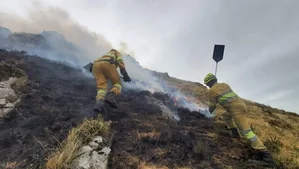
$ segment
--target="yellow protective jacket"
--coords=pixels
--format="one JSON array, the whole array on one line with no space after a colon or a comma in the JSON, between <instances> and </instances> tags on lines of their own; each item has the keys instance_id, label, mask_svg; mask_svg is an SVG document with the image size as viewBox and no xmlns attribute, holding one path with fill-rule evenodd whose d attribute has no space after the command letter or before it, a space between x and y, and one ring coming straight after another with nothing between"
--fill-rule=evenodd
<instances>
[{"instance_id":1,"label":"yellow protective jacket","mask_svg":"<svg viewBox=\"0 0 299 169\"><path fill-rule=\"evenodd\" d=\"M94 63L101 61L110 61L112 59L115 63L117 69L119 66L120 70L125 70L125 66L121 53L116 50L113 49L111 50L104 55L94 61Z\"/></svg>"},{"instance_id":2,"label":"yellow protective jacket","mask_svg":"<svg viewBox=\"0 0 299 169\"><path fill-rule=\"evenodd\" d=\"M224 83L215 83L208 91L208 103L210 112L213 112L215 109L217 104L221 105L224 108L228 108L230 103L234 102L235 101L242 101L240 97L235 93L232 90L228 84Z\"/></svg>"}]
</instances>

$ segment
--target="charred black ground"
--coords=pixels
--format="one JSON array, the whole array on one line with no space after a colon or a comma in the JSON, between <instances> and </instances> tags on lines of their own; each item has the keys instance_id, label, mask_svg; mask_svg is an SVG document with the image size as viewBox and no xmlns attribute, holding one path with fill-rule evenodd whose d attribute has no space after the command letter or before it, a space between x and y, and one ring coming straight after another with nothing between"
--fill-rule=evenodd
<instances>
[{"instance_id":1,"label":"charred black ground","mask_svg":"<svg viewBox=\"0 0 299 169\"><path fill-rule=\"evenodd\" d=\"M215 124L212 120L205 117L198 112L172 106L171 100L166 94L160 93L151 94L148 92L136 92L132 91L120 99L119 97L121 109L117 110L112 109L108 109L109 114L108 119L118 121L112 126L115 132L112 147L112 155L109 161L109 168L118 169L133 169L145 167L160 168L181 168L185 167L194 168L226 168L221 164L217 162L217 157L222 160L228 159L226 164L235 166L235 168L248 168L248 164L244 160L247 155L249 147L242 143L236 144L227 136L217 137L222 132L216 132L221 126ZM164 115L159 107L147 101L151 96L165 103L172 111L176 111L181 119L176 121ZM233 152L237 148L236 157L230 157L230 153L223 157L222 153L231 147ZM128 104L128 99L131 102Z\"/></svg>"},{"instance_id":2,"label":"charred black ground","mask_svg":"<svg viewBox=\"0 0 299 169\"><path fill-rule=\"evenodd\" d=\"M0 60L8 64L14 65L24 71L27 75L29 79L26 85L21 88L19 93L22 93L21 97L22 101L15 110L10 113L5 117L1 119L0 130L0 160L1 166L8 162L20 162L19 168L36 168L45 163L45 155L58 145L65 138L68 131L73 127L80 123L83 118L88 116L94 104L94 98L95 88L92 80L88 79L79 71L64 65L55 63L36 56L28 56L16 51L14 52L8 52L2 50L0 54Z\"/></svg>"},{"instance_id":3,"label":"charred black ground","mask_svg":"<svg viewBox=\"0 0 299 169\"><path fill-rule=\"evenodd\" d=\"M227 165L237 168L259 168L255 166L249 166L245 159L253 157L247 144L230 138L221 132L223 127L206 118L198 112L192 112L187 109L174 107L168 95L161 93L152 94L146 91L139 92L125 89L119 99L119 109L107 108L108 113L107 120L113 120L112 131L115 132L112 147L112 151L109 161L109 168L116 169L133 169L142 167L173 168L185 167L194 168L223 168ZM26 85L20 88L21 97L22 101L13 112L0 119L0 166L5 166L7 162L19 162L18 168L42 168L45 163L45 157L58 146L61 141L65 139L68 131L73 127L77 125L86 117L92 116L92 109L95 103L94 97L96 92L95 83L92 79L87 77L79 70L35 56L29 56L22 52L0 50L0 61L16 66L25 72L29 79ZM177 112L182 120L178 121L170 119L162 111L160 107L148 100L161 100L172 112Z\"/></svg>"}]
</instances>

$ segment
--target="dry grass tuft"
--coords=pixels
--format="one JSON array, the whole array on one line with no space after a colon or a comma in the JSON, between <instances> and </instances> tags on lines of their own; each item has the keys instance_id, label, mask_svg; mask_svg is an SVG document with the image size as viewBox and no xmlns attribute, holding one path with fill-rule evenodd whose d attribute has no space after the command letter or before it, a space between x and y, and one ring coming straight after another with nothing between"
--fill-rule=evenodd
<instances>
[{"instance_id":1,"label":"dry grass tuft","mask_svg":"<svg viewBox=\"0 0 299 169\"><path fill-rule=\"evenodd\" d=\"M152 164L148 164L144 162L140 163L140 165L138 167L138 169L158 169L156 168L163 169L170 169L166 166L159 166Z\"/></svg>"},{"instance_id":2,"label":"dry grass tuft","mask_svg":"<svg viewBox=\"0 0 299 169\"><path fill-rule=\"evenodd\" d=\"M5 168L6 169L13 169L17 167L18 166L17 162L7 162Z\"/></svg>"},{"instance_id":3,"label":"dry grass tuft","mask_svg":"<svg viewBox=\"0 0 299 169\"><path fill-rule=\"evenodd\" d=\"M196 141L196 142L193 148L193 152L196 154L197 154L198 157L196 158L206 159L210 158L210 154L208 149L205 143L200 140Z\"/></svg>"},{"instance_id":4,"label":"dry grass tuft","mask_svg":"<svg viewBox=\"0 0 299 169\"><path fill-rule=\"evenodd\" d=\"M140 139L150 140L154 140L160 137L161 133L157 132L156 129L153 129L153 131L144 133L137 132L137 139L141 140Z\"/></svg>"},{"instance_id":5,"label":"dry grass tuft","mask_svg":"<svg viewBox=\"0 0 299 169\"><path fill-rule=\"evenodd\" d=\"M270 125L279 127L283 129L294 129L294 127L289 123L285 121L281 120L272 119L267 122L270 124Z\"/></svg>"},{"instance_id":6,"label":"dry grass tuft","mask_svg":"<svg viewBox=\"0 0 299 169\"><path fill-rule=\"evenodd\" d=\"M232 167L223 163L221 159L222 159L222 158L216 155L213 155L212 158L213 162L217 164L220 168L227 169L232 169Z\"/></svg>"},{"instance_id":7,"label":"dry grass tuft","mask_svg":"<svg viewBox=\"0 0 299 169\"><path fill-rule=\"evenodd\" d=\"M270 151L273 153L279 154L282 147L282 143L280 141L277 137L270 137L265 141L264 145L265 143L265 145L269 150Z\"/></svg>"},{"instance_id":8,"label":"dry grass tuft","mask_svg":"<svg viewBox=\"0 0 299 169\"><path fill-rule=\"evenodd\" d=\"M294 169L298 169L299 163L299 161L292 157L290 158L285 158L287 159L281 158L279 157L277 161L278 161L278 166L281 168Z\"/></svg>"},{"instance_id":9,"label":"dry grass tuft","mask_svg":"<svg viewBox=\"0 0 299 169\"><path fill-rule=\"evenodd\" d=\"M93 138L98 135L103 135L101 136L108 134L108 133L110 126L110 122L104 122L102 118L100 117L94 120L85 119L82 124L77 127L72 129L69 133L67 139L63 142L58 150L50 155L47 160L46 167L48 169L62 169L69 168L68 166L72 161L75 157L77 151L85 144Z\"/></svg>"}]
</instances>

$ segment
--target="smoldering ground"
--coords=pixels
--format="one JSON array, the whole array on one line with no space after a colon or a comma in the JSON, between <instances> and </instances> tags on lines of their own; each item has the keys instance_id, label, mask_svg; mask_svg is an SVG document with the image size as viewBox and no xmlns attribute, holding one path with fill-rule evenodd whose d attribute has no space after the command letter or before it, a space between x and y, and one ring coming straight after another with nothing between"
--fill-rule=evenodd
<instances>
[{"instance_id":1,"label":"smoldering ground","mask_svg":"<svg viewBox=\"0 0 299 169\"><path fill-rule=\"evenodd\" d=\"M2 49L0 56L1 61L8 63L17 67L24 71L28 76L28 81L25 86L21 87L18 92L22 100L15 110L1 118L0 129L0 142L1 152L0 163L2 167L8 164L14 164L16 168L40 168L45 162L45 157L58 146L66 137L66 135L71 128L76 126L85 118L93 115L92 109L95 103L94 97L96 93L95 82L91 79L85 76L80 69L75 69L71 67L35 56L28 55L21 52L13 51L9 52ZM192 112L187 109L182 109L175 106L168 94L164 93L152 93L148 91L139 91L127 89L122 92L122 97L117 97L120 109L112 109L108 108L108 120L117 121L119 125L113 126L113 130L120 136L116 138L118 144L113 149L111 165L117 167L121 165L128 166L128 161L123 161L117 160L119 147L125 144L129 150L136 144L132 135L126 135L131 127L141 125L147 125L149 117L156 124L149 122L157 127L156 122L170 127L158 127L163 130L164 134L157 141L161 139L161 144L165 145L165 152L180 144L180 148L176 152L172 152L165 160L156 162L162 165L172 165L171 161L180 158L185 158L179 165L188 165L189 161L196 153L187 151L192 147L192 143L187 142L182 144L180 142L192 136L188 134L176 139L174 138L178 129L172 112L176 112L182 119L178 119L181 124L189 123L184 119L202 119L203 123L197 124L213 125L205 117L198 112ZM153 152L148 152L141 158L151 158ZM140 129L135 128L133 132L136 134L135 129L144 132L145 126L140 126ZM130 155L136 155L142 152L138 151L132 151ZM191 163L199 163L202 158L194 161ZM148 146L151 146L153 142L149 140ZM168 143L167 139L171 139L174 141ZM125 142L118 139L126 138ZM206 163L203 165L215 165ZM143 139L139 141L147 141ZM125 125L125 127L118 126Z\"/></svg>"},{"instance_id":2,"label":"smoldering ground","mask_svg":"<svg viewBox=\"0 0 299 169\"><path fill-rule=\"evenodd\" d=\"M17 16L5 13L0 14L1 25L10 29L8 33L6 29L2 29L3 35L12 41L8 46L12 49L25 50L30 54L37 55L52 60L63 62L73 67L80 68L89 62L103 54L112 48L111 44L101 35L92 32L85 27L77 23L71 18L67 12L59 8L46 7L48 8L33 8L28 14L27 18ZM125 88L144 90L149 90L153 92L166 92L176 97L187 97L176 91L170 91L164 84L163 80L157 78L152 71L142 68L134 58L134 51L124 42L120 42L120 46L118 49L122 52L129 75L135 80L134 83L129 84L123 83ZM186 104L182 102L183 105L192 109L201 109L204 108L194 103ZM37 36L37 39L32 40L31 36ZM92 78L91 74L85 73L88 77ZM18 35L13 32L17 31ZM31 42L35 40L38 42ZM9 36L14 38L7 37Z\"/></svg>"}]
</instances>

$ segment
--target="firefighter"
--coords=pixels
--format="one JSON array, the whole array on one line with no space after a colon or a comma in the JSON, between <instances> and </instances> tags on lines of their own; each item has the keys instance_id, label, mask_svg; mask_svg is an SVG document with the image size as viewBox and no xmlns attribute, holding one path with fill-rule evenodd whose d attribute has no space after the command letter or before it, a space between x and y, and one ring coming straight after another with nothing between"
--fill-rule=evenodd
<instances>
[{"instance_id":1,"label":"firefighter","mask_svg":"<svg viewBox=\"0 0 299 169\"><path fill-rule=\"evenodd\" d=\"M104 102L108 103L109 106L113 108L117 108L118 107L116 102L115 97L121 94L122 88L122 84L121 84L119 75L117 71L118 66L125 82L131 82L131 79L128 74L122 57L121 53L119 52L115 49L111 49L109 52L95 60L93 63L92 69L92 73L96 80L97 90L96 100L96 104L94 108L94 111L98 113L104 110ZM111 81L113 86L109 92L108 91L108 80L110 80Z\"/></svg>"},{"instance_id":2,"label":"firefighter","mask_svg":"<svg viewBox=\"0 0 299 169\"><path fill-rule=\"evenodd\" d=\"M273 165L274 163L272 156L263 143L256 135L251 129L249 125L245 116L244 116L247 111L247 107L245 103L237 94L233 92L229 85L225 83L217 83L217 79L212 73L208 73L204 79L204 83L210 88L208 91L208 99L209 110L211 114L216 108L216 104L218 104L228 111L223 116L227 127L230 131L232 137L239 137L239 132L244 137L251 142L251 147L257 151L260 155L262 157L262 161L254 161L260 164Z\"/></svg>"}]
</instances>

